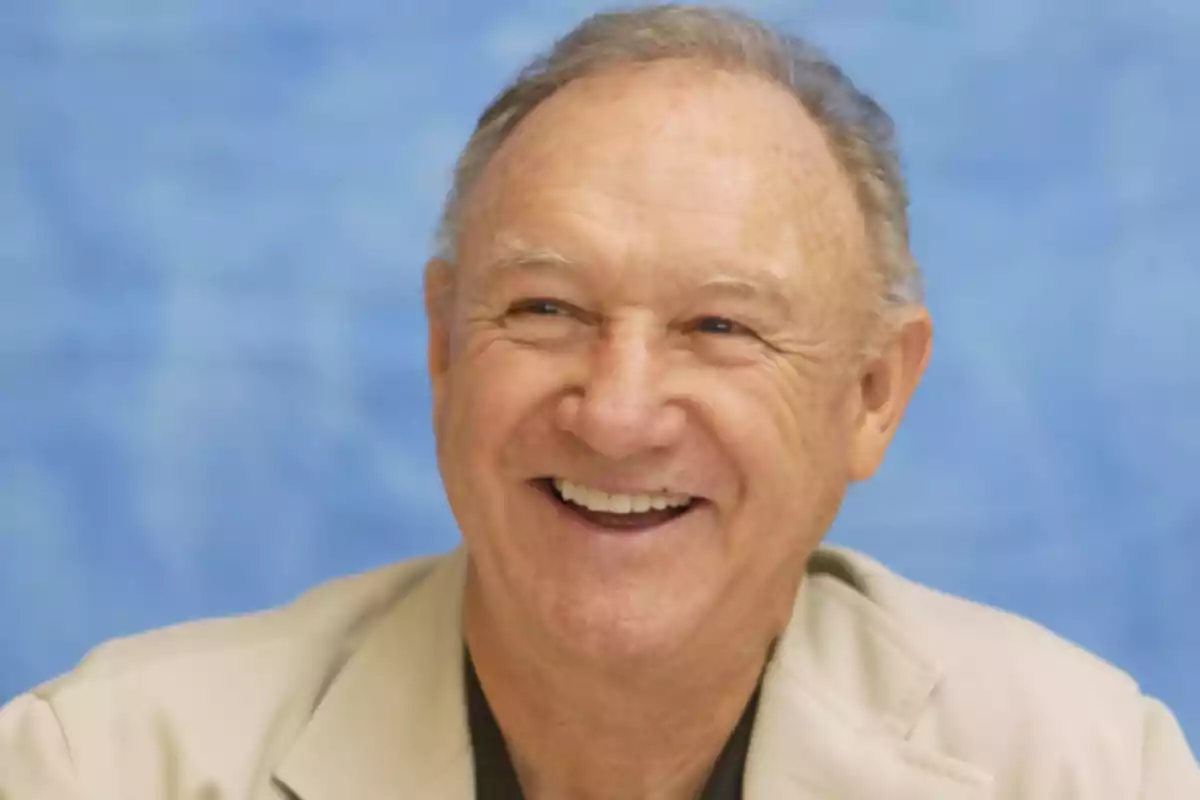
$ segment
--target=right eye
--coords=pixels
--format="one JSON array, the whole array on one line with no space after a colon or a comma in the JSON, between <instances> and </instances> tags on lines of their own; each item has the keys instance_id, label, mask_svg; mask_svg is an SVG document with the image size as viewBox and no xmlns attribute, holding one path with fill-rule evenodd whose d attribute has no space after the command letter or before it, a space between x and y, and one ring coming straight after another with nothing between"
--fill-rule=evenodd
<instances>
[{"instance_id":1,"label":"right eye","mask_svg":"<svg viewBox=\"0 0 1200 800\"><path fill-rule=\"evenodd\" d=\"M546 298L532 298L518 301L510 305L507 314L511 316L564 316L570 313L568 308L565 304L555 300Z\"/></svg>"}]
</instances>

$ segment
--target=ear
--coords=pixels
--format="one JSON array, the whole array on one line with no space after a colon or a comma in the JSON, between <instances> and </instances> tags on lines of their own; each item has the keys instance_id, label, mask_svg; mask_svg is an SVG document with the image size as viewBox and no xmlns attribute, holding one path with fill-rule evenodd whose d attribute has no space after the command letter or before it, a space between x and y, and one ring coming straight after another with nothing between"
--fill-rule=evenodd
<instances>
[{"instance_id":1,"label":"ear","mask_svg":"<svg viewBox=\"0 0 1200 800\"><path fill-rule=\"evenodd\" d=\"M874 357L864 363L853 391L857 412L850 457L849 481L862 481L872 476L880 465L912 395L927 365L932 345L932 323L927 309L919 306L899 312L898 318L890 320L885 341Z\"/></svg>"},{"instance_id":2,"label":"ear","mask_svg":"<svg viewBox=\"0 0 1200 800\"><path fill-rule=\"evenodd\" d=\"M424 302L428 329L427 362L435 411L439 407L444 377L450 365L450 341L454 293L454 271L452 265L440 259L431 259L424 268Z\"/></svg>"}]
</instances>

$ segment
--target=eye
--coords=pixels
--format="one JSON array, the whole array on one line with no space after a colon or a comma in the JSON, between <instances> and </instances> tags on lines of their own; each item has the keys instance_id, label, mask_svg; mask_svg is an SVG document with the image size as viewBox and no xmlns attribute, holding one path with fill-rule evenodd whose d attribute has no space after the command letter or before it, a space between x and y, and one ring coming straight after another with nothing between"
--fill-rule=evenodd
<instances>
[{"instance_id":1,"label":"eye","mask_svg":"<svg viewBox=\"0 0 1200 800\"><path fill-rule=\"evenodd\" d=\"M694 332L720 336L731 336L736 335L755 336L754 332L747 327L728 318L716 316L705 316L696 319L690 326Z\"/></svg>"},{"instance_id":2,"label":"eye","mask_svg":"<svg viewBox=\"0 0 1200 800\"><path fill-rule=\"evenodd\" d=\"M531 298L515 302L509 306L507 314L511 316L561 316L569 314L570 310L565 304L555 300L546 298Z\"/></svg>"}]
</instances>

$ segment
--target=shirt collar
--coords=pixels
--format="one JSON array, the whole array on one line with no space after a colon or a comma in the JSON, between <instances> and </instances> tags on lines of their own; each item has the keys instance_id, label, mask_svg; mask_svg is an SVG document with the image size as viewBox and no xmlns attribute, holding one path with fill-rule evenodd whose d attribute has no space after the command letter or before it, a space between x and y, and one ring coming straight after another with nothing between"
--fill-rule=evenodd
<instances>
[{"instance_id":1,"label":"shirt collar","mask_svg":"<svg viewBox=\"0 0 1200 800\"><path fill-rule=\"evenodd\" d=\"M475 800L525 800L503 736L480 683L468 650L464 647L464 680L471 742L474 759ZM757 685L741 716L714 764L699 800L741 800L744 769L749 749L760 690Z\"/></svg>"},{"instance_id":2,"label":"shirt collar","mask_svg":"<svg viewBox=\"0 0 1200 800\"><path fill-rule=\"evenodd\" d=\"M750 800L816 796L832 798L866 797L963 799L987 796L989 777L977 768L954 759L930 745L919 745L908 739L939 681L943 670L914 627L871 598L870 575L857 555L823 550L812 557L787 628L765 672L746 762L744 796ZM300 800L388 800L397 796L468 800L474 797L474 773L463 681L462 599L467 557L462 548L439 560L389 609L331 682L313 714L274 775Z\"/></svg>"}]
</instances>

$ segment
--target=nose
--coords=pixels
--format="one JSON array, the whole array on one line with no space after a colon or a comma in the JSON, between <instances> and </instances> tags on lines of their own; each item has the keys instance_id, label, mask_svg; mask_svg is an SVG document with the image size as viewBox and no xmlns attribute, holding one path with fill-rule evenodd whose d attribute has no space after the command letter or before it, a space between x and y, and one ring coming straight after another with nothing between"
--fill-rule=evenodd
<instances>
[{"instance_id":1,"label":"nose","mask_svg":"<svg viewBox=\"0 0 1200 800\"><path fill-rule=\"evenodd\" d=\"M608 331L592 343L583 374L576 389L563 398L558 408L558 424L598 454L615 461L669 446L680 436L685 424L685 412L665 392L665 365L652 337L629 326L625 329Z\"/></svg>"}]
</instances>

